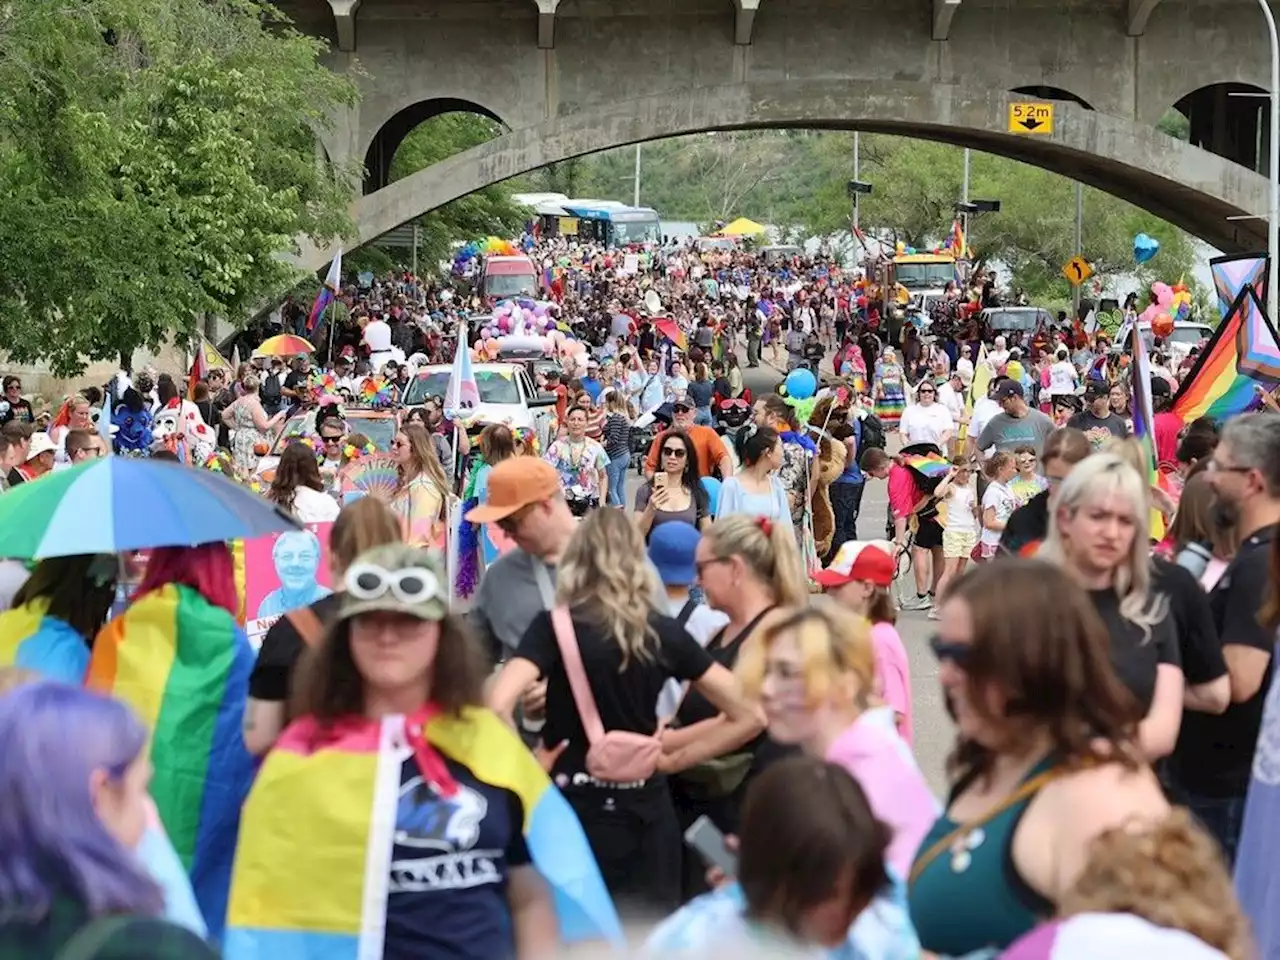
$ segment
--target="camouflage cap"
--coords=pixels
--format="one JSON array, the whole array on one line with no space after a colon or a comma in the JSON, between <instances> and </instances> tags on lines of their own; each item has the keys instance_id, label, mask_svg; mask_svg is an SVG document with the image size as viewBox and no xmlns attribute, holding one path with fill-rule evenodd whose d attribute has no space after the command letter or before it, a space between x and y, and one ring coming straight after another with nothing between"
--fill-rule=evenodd
<instances>
[{"instance_id":1,"label":"camouflage cap","mask_svg":"<svg viewBox=\"0 0 1280 960\"><path fill-rule=\"evenodd\" d=\"M378 546L360 555L347 570L344 579L345 594L339 613L339 620L346 620L364 614L377 612L402 614L424 620L440 621L448 614L448 586L443 562L438 552L403 543L393 543Z\"/></svg>"}]
</instances>

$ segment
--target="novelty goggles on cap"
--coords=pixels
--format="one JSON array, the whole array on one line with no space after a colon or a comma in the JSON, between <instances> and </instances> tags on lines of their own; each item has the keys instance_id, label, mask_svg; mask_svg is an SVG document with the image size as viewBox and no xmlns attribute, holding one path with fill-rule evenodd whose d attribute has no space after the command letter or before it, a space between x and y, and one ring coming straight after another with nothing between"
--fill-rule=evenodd
<instances>
[{"instance_id":1,"label":"novelty goggles on cap","mask_svg":"<svg viewBox=\"0 0 1280 960\"><path fill-rule=\"evenodd\" d=\"M353 565L348 571L345 578L346 591L349 595L360 601L380 600L390 592L401 603L412 606L444 598L438 577L428 569L416 567L392 571L371 563Z\"/></svg>"}]
</instances>

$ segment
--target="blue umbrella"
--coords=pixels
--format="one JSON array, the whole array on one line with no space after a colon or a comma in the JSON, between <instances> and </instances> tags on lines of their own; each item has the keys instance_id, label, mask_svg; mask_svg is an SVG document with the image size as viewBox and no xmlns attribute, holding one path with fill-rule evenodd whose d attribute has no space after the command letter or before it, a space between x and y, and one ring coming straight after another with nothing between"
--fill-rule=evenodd
<instances>
[{"instance_id":1,"label":"blue umbrella","mask_svg":"<svg viewBox=\"0 0 1280 960\"><path fill-rule=\"evenodd\" d=\"M282 510L220 474L167 461L109 456L20 485L0 497L0 558L33 559L84 554L107 554L170 546L188 546L242 539L300 528L298 522Z\"/></svg>"}]
</instances>

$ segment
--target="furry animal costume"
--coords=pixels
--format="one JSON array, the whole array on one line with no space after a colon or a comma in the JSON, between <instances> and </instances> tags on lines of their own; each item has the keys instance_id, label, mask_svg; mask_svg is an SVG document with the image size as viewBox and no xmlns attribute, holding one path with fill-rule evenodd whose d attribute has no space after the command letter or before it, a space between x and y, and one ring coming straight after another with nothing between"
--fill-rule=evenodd
<instances>
[{"instance_id":1,"label":"furry animal costume","mask_svg":"<svg viewBox=\"0 0 1280 960\"><path fill-rule=\"evenodd\" d=\"M809 420L810 433L818 441L818 455L815 461L816 475L811 496L811 505L813 532L818 556L824 558L832 546L835 530L834 513L830 496L830 487L845 469L846 447L831 435L831 425L827 420L833 401L832 397L825 397L815 405Z\"/></svg>"}]
</instances>

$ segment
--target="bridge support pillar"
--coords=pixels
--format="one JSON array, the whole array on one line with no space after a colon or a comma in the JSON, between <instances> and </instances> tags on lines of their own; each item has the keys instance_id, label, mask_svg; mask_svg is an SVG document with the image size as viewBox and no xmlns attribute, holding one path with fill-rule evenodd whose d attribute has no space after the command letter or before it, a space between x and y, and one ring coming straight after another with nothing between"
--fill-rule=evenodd
<instances>
[{"instance_id":1,"label":"bridge support pillar","mask_svg":"<svg viewBox=\"0 0 1280 960\"><path fill-rule=\"evenodd\" d=\"M554 49L554 32L556 12L561 0L536 0L539 12L538 21L538 46L542 49Z\"/></svg>"},{"instance_id":2,"label":"bridge support pillar","mask_svg":"<svg viewBox=\"0 0 1280 960\"><path fill-rule=\"evenodd\" d=\"M755 18L762 0L734 0L735 12L735 44L742 46L749 46L752 41Z\"/></svg>"},{"instance_id":3,"label":"bridge support pillar","mask_svg":"<svg viewBox=\"0 0 1280 960\"><path fill-rule=\"evenodd\" d=\"M937 41L948 41L952 22L961 4L962 0L933 0L932 21L932 40Z\"/></svg>"},{"instance_id":4,"label":"bridge support pillar","mask_svg":"<svg viewBox=\"0 0 1280 960\"><path fill-rule=\"evenodd\" d=\"M345 52L350 52L356 49L355 21L358 10L361 5L362 0L328 0L334 16L338 49Z\"/></svg>"}]
</instances>

